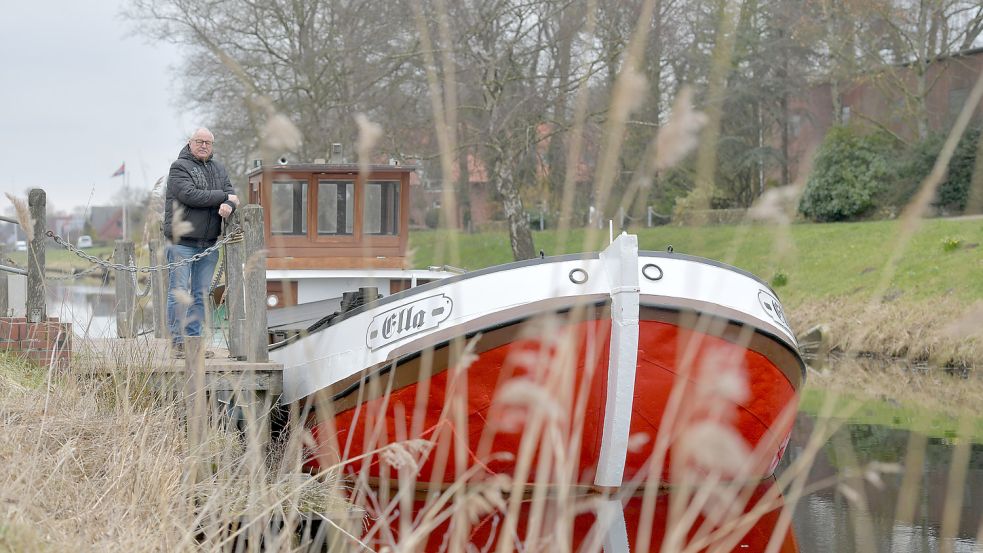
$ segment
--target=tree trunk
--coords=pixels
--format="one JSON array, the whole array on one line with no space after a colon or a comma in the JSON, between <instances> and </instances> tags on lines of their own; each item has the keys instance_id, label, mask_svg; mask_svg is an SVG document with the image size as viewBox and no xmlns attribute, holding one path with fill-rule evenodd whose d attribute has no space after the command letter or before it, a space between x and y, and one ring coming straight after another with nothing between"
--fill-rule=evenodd
<instances>
[{"instance_id":1,"label":"tree trunk","mask_svg":"<svg viewBox=\"0 0 983 553\"><path fill-rule=\"evenodd\" d=\"M513 257L516 261L534 258L536 255L530 230L521 199L515 181L516 162L516 153L507 144L506 151L500 151L495 159L494 169L490 177L495 184L497 190L503 198L503 207L507 217L510 243Z\"/></svg>"}]
</instances>

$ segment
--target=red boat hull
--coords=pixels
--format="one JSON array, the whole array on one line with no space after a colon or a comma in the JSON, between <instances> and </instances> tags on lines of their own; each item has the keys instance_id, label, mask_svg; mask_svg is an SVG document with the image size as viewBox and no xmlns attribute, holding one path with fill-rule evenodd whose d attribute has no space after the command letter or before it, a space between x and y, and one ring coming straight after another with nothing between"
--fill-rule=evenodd
<instances>
[{"instance_id":1,"label":"red boat hull","mask_svg":"<svg viewBox=\"0 0 983 553\"><path fill-rule=\"evenodd\" d=\"M369 513L360 540L376 551L414 541L403 533L420 532L430 519L443 520L440 524L424 530L420 539L422 546L409 549L431 552L454 551L496 551L506 531L511 536L513 545L507 550L517 550L515 542L520 540L526 550L549 551L602 551L622 551L626 540L630 552L660 552L672 526L684 524L671 516L670 494L660 493L656 498L650 515L644 516L643 498L639 496L609 502L614 512L608 511L603 522L597 511L606 500L596 496L575 496L565 501L571 507L562 511L554 497L540 501L539 526L530 527L534 509L532 500L522 501L516 514L514 526L509 528L503 510L495 510L472 517L458 517L454 523L446 510L434 512L433 503L417 500L412 503L412 512L402 516L395 508ZM703 551L764 552L773 541L777 544L776 553L798 553L798 547L791 526L780 523L781 499L772 481L766 481L750 491L743 508L714 523L700 514L676 539L682 540L674 550L700 543L694 550ZM453 544L453 523L466 525L459 537L465 544ZM386 498L375 496L375 503L387 505ZM758 513L754 509L764 506L763 501L769 504Z\"/></svg>"},{"instance_id":2,"label":"red boat hull","mask_svg":"<svg viewBox=\"0 0 983 553\"><path fill-rule=\"evenodd\" d=\"M333 403L338 413L316 412L313 431L317 447L311 451L310 465L316 470L345 460L345 472L386 479L395 472L375 452L391 443L424 438L435 445L418 460L416 481L449 484L465 475L506 474L540 482L591 485L599 462L607 389L611 321L603 316L591 319L547 325L512 325L506 340L489 331L479 344L472 362L456 370L448 345L399 366ZM729 430L750 450L756 450L748 476L758 478L770 475L790 432L797 395L787 366L782 367L765 348L754 348L725 333L716 334L660 320L641 320L630 426L631 439L624 467L624 481L640 481L652 477L674 481L673 452L689 426L709 419ZM735 374L740 376L738 399L719 398L709 403L705 394L706 383L725 382ZM648 468L660 432L671 433L659 469ZM372 387L389 393L371 393Z\"/></svg>"}]
</instances>

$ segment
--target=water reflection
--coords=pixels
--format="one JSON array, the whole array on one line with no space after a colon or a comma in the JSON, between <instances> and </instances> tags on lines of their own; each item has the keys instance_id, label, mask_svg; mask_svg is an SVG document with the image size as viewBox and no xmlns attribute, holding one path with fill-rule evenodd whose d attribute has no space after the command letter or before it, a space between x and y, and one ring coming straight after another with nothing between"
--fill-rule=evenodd
<instances>
[{"instance_id":1,"label":"water reflection","mask_svg":"<svg viewBox=\"0 0 983 553\"><path fill-rule=\"evenodd\" d=\"M881 488L859 478L854 483L866 504L866 508L854 504L838 489L828 487L803 498L796 507L794 518L795 533L803 553L839 551L903 552L915 553L948 550L958 552L980 551L975 540L983 514L983 444L972 444L966 480L955 488L958 496L948 498L961 504L958 524L952 524L954 537L944 540L942 536L949 475L955 449L950 439L926 438L924 449L924 462L912 523L896 521L902 478L902 474L883 474ZM842 474L852 466L878 462L906 464L909 445L910 431L868 424L847 424L826 444L816 459L810 475L811 482ZM815 427L815 418L802 414L798 418L784 463L786 466L800 454Z\"/></svg>"},{"instance_id":2,"label":"water reflection","mask_svg":"<svg viewBox=\"0 0 983 553\"><path fill-rule=\"evenodd\" d=\"M99 338L116 337L116 311L118 306L115 295L115 288L111 285L82 285L60 286L48 286L46 301L48 316L73 323L73 334L78 337ZM138 329L152 328L152 308L138 309L137 318Z\"/></svg>"}]
</instances>

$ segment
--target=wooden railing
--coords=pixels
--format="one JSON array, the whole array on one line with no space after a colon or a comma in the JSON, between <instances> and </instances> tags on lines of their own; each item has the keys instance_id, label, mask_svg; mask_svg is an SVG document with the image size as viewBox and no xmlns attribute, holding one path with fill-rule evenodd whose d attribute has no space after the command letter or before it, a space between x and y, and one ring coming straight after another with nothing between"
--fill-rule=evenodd
<instances>
[{"instance_id":1,"label":"wooden railing","mask_svg":"<svg viewBox=\"0 0 983 553\"><path fill-rule=\"evenodd\" d=\"M266 259L262 206L251 204L239 208L228 221L227 228L242 227L242 238L226 244L223 259L227 285L224 296L228 309L230 357L255 362L267 362ZM28 207L34 233L27 248L27 269L5 266L3 251L0 247L0 316L9 315L9 274L26 275L25 311L27 323L39 323L46 320L45 278L46 268L46 192L41 189L32 189L29 194ZM159 269L150 272L151 295L154 308L153 331L156 338L168 338L166 311L169 272L166 268L166 242L161 235L149 240L150 265ZM115 275L117 337L132 338L138 334L136 311L137 303L135 281L130 272L116 270ZM135 244L129 240L116 240L113 262L128 267L135 261ZM16 219L1 217L0 223L22 224Z\"/></svg>"},{"instance_id":2,"label":"wooden railing","mask_svg":"<svg viewBox=\"0 0 983 553\"><path fill-rule=\"evenodd\" d=\"M250 204L239 208L226 223L227 230L238 225L241 229L241 239L234 239L225 246L223 259L226 287L223 296L227 307L230 357L251 362L264 362L269 360L267 349L266 280L266 258L263 223L263 209L260 205ZM165 241L161 235L149 240L150 266L160 268L149 272L152 300L154 307L153 328L155 338L169 337L166 312L169 272L166 268ZM116 271L117 335L122 338L134 338L137 332L135 312L137 292L134 285L134 279L122 271ZM133 262L135 249L132 241L118 239L116 243L115 262L124 266Z\"/></svg>"},{"instance_id":3,"label":"wooden railing","mask_svg":"<svg viewBox=\"0 0 983 553\"><path fill-rule=\"evenodd\" d=\"M27 279L25 298L25 314L28 323L40 323L46 319L45 291L45 272L46 214L46 195L43 189L33 189L29 192L28 205L29 215L32 222L33 237L27 247L27 269L12 267L0 262L0 318L9 315L9 274L26 275ZM11 224L20 225L24 222L2 216L2 221Z\"/></svg>"}]
</instances>

